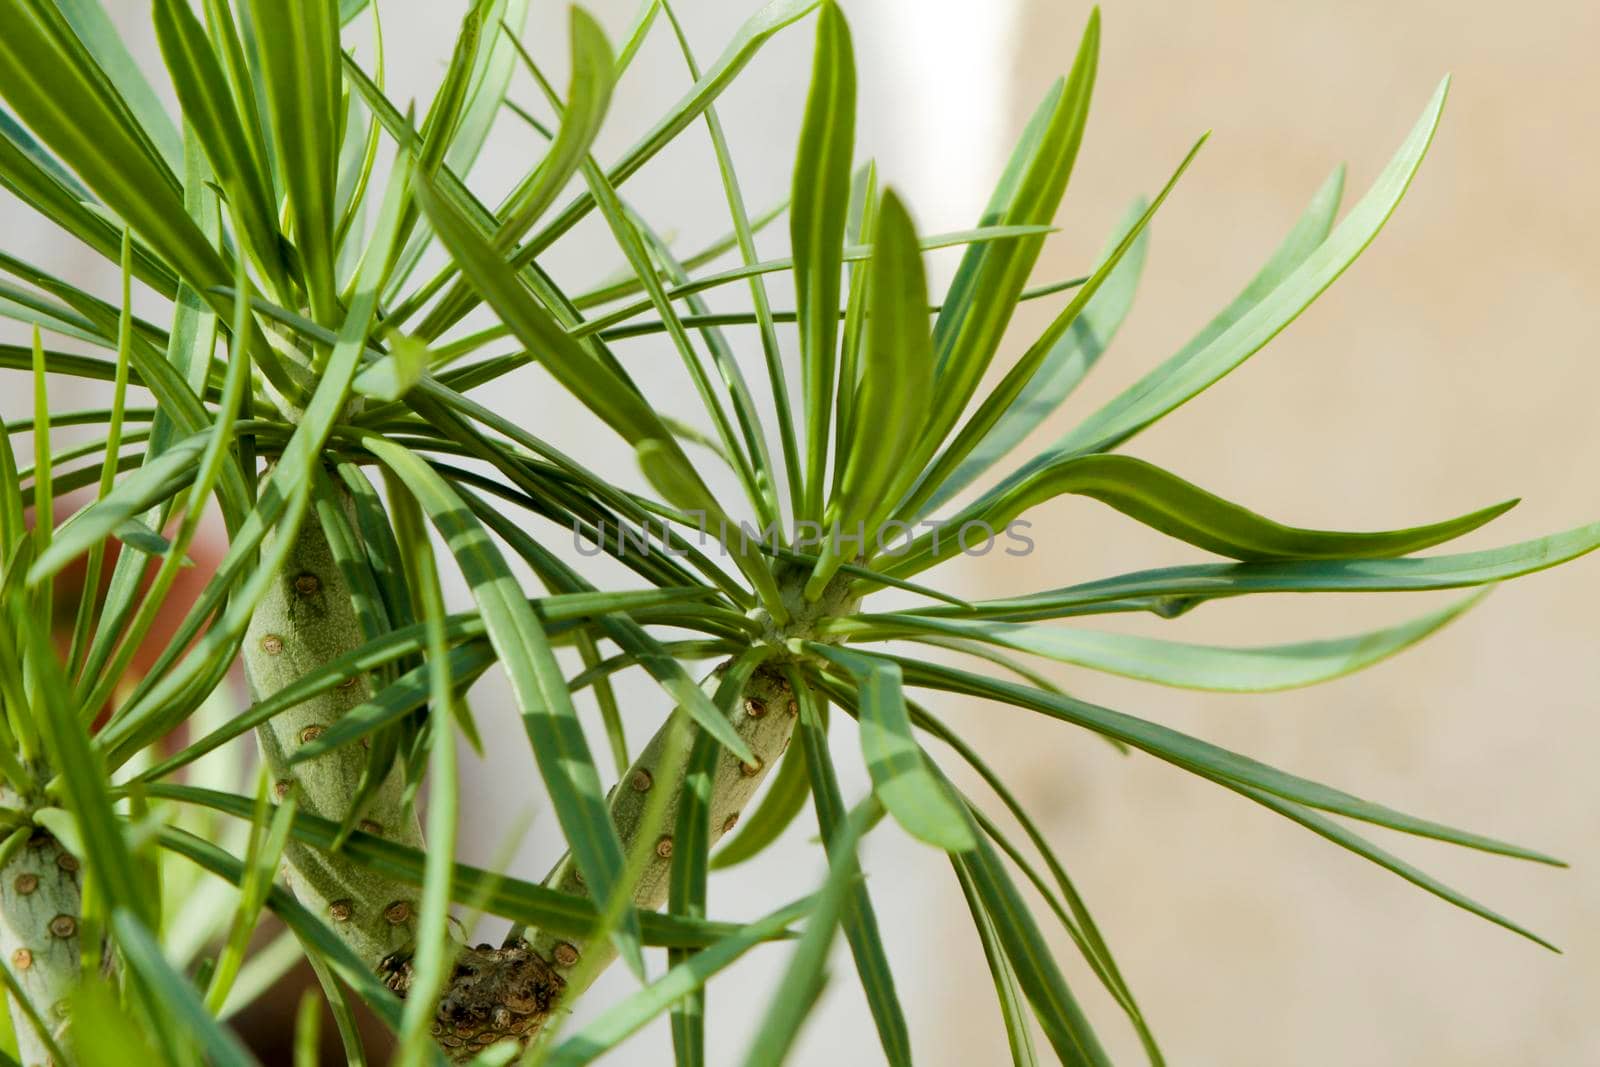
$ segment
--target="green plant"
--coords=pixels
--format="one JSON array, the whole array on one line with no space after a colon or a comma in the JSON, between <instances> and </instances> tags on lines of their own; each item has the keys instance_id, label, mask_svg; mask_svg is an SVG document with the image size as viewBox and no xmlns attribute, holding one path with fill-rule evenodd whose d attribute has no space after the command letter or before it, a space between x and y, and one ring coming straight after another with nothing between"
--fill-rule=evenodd
<instances>
[{"instance_id":1,"label":"green plant","mask_svg":"<svg viewBox=\"0 0 1600 1067\"><path fill-rule=\"evenodd\" d=\"M1442 85L1392 161L1338 225L1343 172L1331 176L1257 277L1177 355L939 524L919 525L995 469L1094 366L1130 305L1150 221L1200 144L1152 201L1136 203L1089 274L1062 284L1025 288L1078 155L1097 65L1099 17L1091 16L1072 68L1034 113L977 229L923 238L899 198L853 160L854 68L846 22L833 2L774 0L701 72L666 0L646 1L620 53L580 9L571 14L571 85L559 94L517 37L527 0L472 2L441 85L420 122L385 98L380 31L370 71L342 42L376 12L360 1L154 0L153 21L183 122L174 124L93 1L0 0L0 183L123 270L122 300L109 302L1 253L0 313L33 327L33 345L0 347L0 364L33 372L35 416L0 433L0 819L0 943L22 1062L252 1062L220 1018L302 952L322 979L351 1062L365 1062L349 1004L360 998L396 1031L399 1061L505 1063L526 1042L531 1063L589 1063L650 1020L670 1012L677 1063L703 1063L704 982L759 944L796 939L747 1062L779 1063L820 990L824 957L842 927L889 1063L909 1063L912 1045L855 847L884 817L948 856L991 967L1015 1062L1034 1062L1031 1016L1064 1064L1107 1059L1047 947L1040 923L1060 923L1157 1063L1157 1042L1060 859L979 749L907 696L912 688L974 696L1066 721L1216 782L1481 917L1546 942L1367 841L1335 816L1540 863L1548 856L1388 809L1060 691L1028 664L1036 656L1169 685L1251 692L1307 685L1370 665L1433 632L1474 602L1352 637L1243 650L1050 624L1113 612L1178 616L1221 596L1488 587L1600 546L1600 524L1495 550L1415 556L1485 525L1509 503L1416 529L1350 534L1285 527L1117 449L1248 359L1313 301L1377 235L1422 161L1445 99ZM924 574L1048 498L1086 496L1224 560L1146 571L1005 599L967 602L921 583ZM488 669L504 670L569 852L542 886L455 863L457 739L478 743L466 689ZM785 211L747 211L714 104L768 38L816 11L817 48L788 214L793 258L759 260L753 235ZM706 249L682 256L622 199L622 186L669 142L703 120L716 150L734 231ZM636 451L644 484L615 484L472 394L533 361ZM821 888L742 924L707 917L708 873L762 852L810 799L829 865ZM678 34L694 87L614 166L589 155L616 81L658 23ZM123 684L210 506L222 514L229 550L153 664ZM611 347L646 333L670 338L706 409L706 428L663 417ZM493 124L509 112L550 143L512 193L491 209L463 182ZM539 266L543 254L591 213L607 224L630 273L617 283L573 294ZM670 967L570 1035L559 1013L617 956L643 980L645 946L665 946ZM674 709L630 760L609 678L637 666L656 679ZM1019 301L1061 297L1062 310L990 390L980 388ZM975 771L1028 839L1026 850L922 750L923 736ZM573 533L635 574L633 588L600 589L550 547ZM840 793L828 731L856 731L874 789L852 807ZM108 410L53 412L50 374L115 382ZM452 908L503 915L517 924L503 947L459 945L449 930ZM955 280L931 316L922 250L966 245ZM577 705L590 692L616 766L609 798ZM736 355L732 326L756 328L771 420ZM548 126L504 94L519 65L531 71L557 121ZM439 583L440 542L472 590L473 610L447 612ZM82 556L91 577L80 605L58 605L52 578ZM748 285L750 312L712 315L698 294ZM242 658L254 703L230 715L221 683ZM92 446L53 453L52 426L103 426ZM171 302L165 326L132 314L135 283ZM263 910L275 912L293 938L247 950ZM265 769L254 789L235 740L254 730ZM94 499L54 528L56 495L90 486ZM300 1062L314 1062L317 1017L309 1000L299 1022ZM795 322L799 391L792 393L780 325ZM766 284L791 275L796 310L775 311ZM32 431L35 465L20 469L9 439ZM707 486L730 471L744 495L735 507ZM422 252L437 244L448 265L417 283ZM71 611L67 649L52 646L49 618ZM89 346L87 356L45 346L44 334ZM123 543L97 601L110 538ZM469 330L466 316L486 305L493 324ZM1031 913L1017 876L1048 905Z\"/></svg>"}]
</instances>

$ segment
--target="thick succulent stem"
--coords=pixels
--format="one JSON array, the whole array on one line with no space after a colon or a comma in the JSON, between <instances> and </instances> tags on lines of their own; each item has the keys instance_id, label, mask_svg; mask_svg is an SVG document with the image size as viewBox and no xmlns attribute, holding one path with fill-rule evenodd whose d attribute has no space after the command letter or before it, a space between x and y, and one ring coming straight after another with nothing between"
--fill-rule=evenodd
<instances>
[{"instance_id":1,"label":"thick succulent stem","mask_svg":"<svg viewBox=\"0 0 1600 1067\"><path fill-rule=\"evenodd\" d=\"M243 661L256 700L271 696L307 673L364 643L348 584L315 517L306 518L283 567L255 612L247 633ZM285 854L285 873L296 896L312 911L323 916L353 949L375 968L391 954L408 949L414 939L415 888L385 877L344 858L291 840ZM337 822L346 816L361 779L366 759L360 746L346 746L291 767L288 760L298 747L314 739L346 713L373 695L369 681L363 676L279 714L257 730L258 743L279 799L295 788L301 809ZM404 801L400 767L394 766L364 814L359 828L408 847L421 848L423 839L415 813Z\"/></svg>"},{"instance_id":2,"label":"thick succulent stem","mask_svg":"<svg viewBox=\"0 0 1600 1067\"><path fill-rule=\"evenodd\" d=\"M66 998L78 982L81 969L80 935L81 891L78 861L50 835L40 830L0 868L0 954L39 1018L57 1044L64 1044L68 1023ZM30 1015L14 997L10 997L10 1011L23 1067L40 1067L52 1063L48 1044L42 1039Z\"/></svg>"},{"instance_id":3,"label":"thick succulent stem","mask_svg":"<svg viewBox=\"0 0 1600 1067\"><path fill-rule=\"evenodd\" d=\"M497 1004L493 997L479 997L472 1003L445 998L438 1014L444 1045L463 1058L503 1038L531 1039L565 998L573 998L617 956L611 941L588 942L535 929L497 953L480 946L477 960L457 965L480 969L480 981L507 994ZM720 749L710 791L710 844L728 832L793 737L799 711L794 692L775 661L768 661L751 674L731 713L732 726L756 758L749 764ZM666 902L672 868L672 836L689 760L668 760L678 720L668 718L610 792L611 817L625 852L632 855L652 796L667 789L666 812L659 823L664 828L634 889L634 905L654 911ZM781 628L764 613L758 614L766 645L785 650L790 637L810 638L821 619L851 613L859 600L849 577L838 573L815 600L805 597L805 582L811 568L784 568L777 576L789 619ZM550 873L545 884L580 896L587 891L570 853Z\"/></svg>"},{"instance_id":4,"label":"thick succulent stem","mask_svg":"<svg viewBox=\"0 0 1600 1067\"><path fill-rule=\"evenodd\" d=\"M526 939L497 950L485 945L460 953L451 987L440 1003L434 1032L450 1054L461 1060L502 1039L528 1040L538 1033L560 1002L581 992L580 980L593 980L616 956L611 941L588 942L543 931L530 931ZM719 752L710 801L710 839L713 843L730 830L769 770L788 745L797 721L797 707L790 685L775 668L763 666L750 676L731 721L757 760L747 765L725 750ZM667 899L673 849L671 835L688 761L679 760L675 769L663 767L677 719L671 717L653 736L612 791L608 805L625 852L634 848L650 796L668 789L662 835L657 840L632 897L639 908L657 910ZM585 887L569 853L559 861L545 883L566 893L585 895ZM392 987L403 992L409 981L409 968L403 963L387 976Z\"/></svg>"},{"instance_id":5,"label":"thick succulent stem","mask_svg":"<svg viewBox=\"0 0 1600 1067\"><path fill-rule=\"evenodd\" d=\"M271 696L309 672L364 644L348 582L338 567L323 530L313 517L303 525L282 569L252 617L243 651L247 673L256 700ZM409 982L409 959L414 940L417 890L336 855L290 840L285 853L285 876L300 902L319 915L398 993L405 995ZM366 761L361 747L347 746L291 766L290 755L373 694L369 680L363 677L278 715L257 730L257 741L279 799L295 788L302 810L341 822L357 793ZM561 981L527 949L462 948L432 1030L446 1046L460 1048L453 1021L463 1014L511 1027L515 1019L543 1018ZM423 848L417 815L404 801L401 771L395 766L363 813L359 828L411 848ZM350 502L339 489L341 505L349 512Z\"/></svg>"},{"instance_id":6,"label":"thick succulent stem","mask_svg":"<svg viewBox=\"0 0 1600 1067\"><path fill-rule=\"evenodd\" d=\"M615 957L610 941L590 943L534 930L526 940L495 949L487 945L460 950L449 986L439 1004L432 1032L452 1055L462 1059L502 1039L531 1039L565 998L581 992L576 982L591 980ZM303 525L280 573L251 619L244 654L250 685L259 701L364 642L349 589L320 526L313 520ZM410 985L409 951L414 938L415 890L342 858L291 841L284 861L291 886L304 905L326 917L335 930L403 996ZM361 750L348 746L293 766L288 757L372 694L363 677L274 717L256 733L278 797L296 789L305 810L331 820L343 820L358 789L365 762ZM725 750L719 752L710 801L710 838L713 843L729 830L793 737L798 708L789 683L776 668L764 665L752 674L731 714L733 726L756 758L748 764ZM662 827L673 827L687 762L664 767L676 721L671 719L652 738L611 793L609 808L625 851L637 840L650 796L668 789ZM416 814L404 803L398 767L393 770L365 813L361 828L416 849L423 845ZM667 900L673 842L668 832L658 839L633 893L637 907L655 910ZM809 619L838 609L846 587L841 579L816 604L803 601L796 583L794 616L809 628ZM546 884L580 896L586 890L569 855L557 863ZM772 643L781 647L783 634L774 633Z\"/></svg>"},{"instance_id":7,"label":"thick succulent stem","mask_svg":"<svg viewBox=\"0 0 1600 1067\"><path fill-rule=\"evenodd\" d=\"M595 943L536 929L500 950L482 946L459 957L455 983L440 1005L435 1032L445 1046L461 1059L503 1038L532 1039L563 1000L577 996L616 956L615 946L608 940ZM790 744L799 710L792 687L773 660L753 672L731 712L731 724L757 759L747 764L724 749L718 752L709 801L710 840L713 844L732 828L768 772ZM658 910L668 897L673 848L671 835L689 761L679 760L666 767L678 721L673 717L660 727L610 793L609 809L625 852L633 854L651 797L667 789L662 832L635 887L633 898L637 908ZM846 575L836 575L817 600L806 599L803 590L809 569L800 568L778 575L790 621L780 628L763 614L757 620L765 627L764 642L786 657L789 637L810 637L820 620L850 613L859 599ZM582 895L587 891L569 853L558 862L545 883L566 893ZM410 976L403 966L389 977L393 987L403 990Z\"/></svg>"},{"instance_id":8,"label":"thick succulent stem","mask_svg":"<svg viewBox=\"0 0 1600 1067\"><path fill-rule=\"evenodd\" d=\"M764 666L753 673L731 718L736 731L757 759L746 764L725 749L719 750L709 803L711 842L731 830L768 771L787 748L797 722L797 706L789 684L776 669ZM650 794L661 788L669 790L664 828L634 891L634 903L641 909L658 910L667 899L673 851L672 828L675 824L685 768L680 765L674 778L665 778L662 765L673 725L669 720L645 746L610 796L610 812L625 849L631 848L638 833ZM603 960L590 959L586 973L597 974L616 954L611 941L585 943L540 931L533 934L529 944L565 978L584 955L603 954ZM586 891L570 855L562 859L546 883L562 891L581 895Z\"/></svg>"}]
</instances>

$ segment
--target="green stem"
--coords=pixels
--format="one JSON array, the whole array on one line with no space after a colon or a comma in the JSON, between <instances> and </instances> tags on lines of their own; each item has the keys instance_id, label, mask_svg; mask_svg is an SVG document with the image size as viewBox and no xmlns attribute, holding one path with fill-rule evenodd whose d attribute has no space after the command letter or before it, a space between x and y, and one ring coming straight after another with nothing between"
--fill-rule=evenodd
<instances>
[{"instance_id":1,"label":"green stem","mask_svg":"<svg viewBox=\"0 0 1600 1067\"><path fill-rule=\"evenodd\" d=\"M27 1001L26 1007L14 994L8 997L20 1060L24 1067L43 1067L54 1062L51 1046L64 1044L68 1027L67 996L77 985L80 975L81 878L77 860L41 829L0 867L0 957ZM39 1033L36 1019L49 1029L49 1041Z\"/></svg>"},{"instance_id":2,"label":"green stem","mask_svg":"<svg viewBox=\"0 0 1600 1067\"><path fill-rule=\"evenodd\" d=\"M246 635L243 661L256 700L268 698L308 673L365 642L353 604L351 588L339 568L320 523L310 517L301 528L282 570L254 613ZM416 890L345 859L291 840L285 852L285 873L299 901L323 918L374 969L392 955L407 950L413 941ZM297 705L257 728L257 740L279 799L295 788L302 810L336 821L344 819L358 790L366 762L364 748L349 745L291 767L288 756L373 695L372 685L365 676ZM422 833L414 810L405 802L400 767L396 763L363 814L359 829L412 848L422 848ZM340 503L350 512L350 501L340 488Z\"/></svg>"},{"instance_id":3,"label":"green stem","mask_svg":"<svg viewBox=\"0 0 1600 1067\"><path fill-rule=\"evenodd\" d=\"M324 531L313 518L303 525L283 568L251 619L243 652L247 673L256 700L268 698L308 673L365 643L348 582L338 566ZM408 992L417 908L416 889L333 854L290 840L285 851L285 874L299 901L321 916L399 995ZM524 948L496 950L487 945L460 949L431 1031L452 1055L482 1047L489 1042L470 1042L462 1032L492 1027L494 1034L517 1033L516 1025L536 1015L541 1021L559 982L545 965ZM292 766L288 757L374 693L369 680L364 678L297 705L257 729L257 740L279 799L296 789L302 810L342 822L359 790L366 761L362 746L346 746ZM424 845L416 813L405 801L401 770L397 763L368 804L358 825L361 830L418 850ZM340 506L349 514L353 504L341 486L337 491ZM483 1020L483 1027L462 1027L462 1019Z\"/></svg>"},{"instance_id":4,"label":"green stem","mask_svg":"<svg viewBox=\"0 0 1600 1067\"><path fill-rule=\"evenodd\" d=\"M724 749L720 752L713 779L710 806L711 843L730 831L768 772L787 747L796 723L795 701L789 684L774 667L762 666L751 676L732 718L735 729L759 761L748 765ZM686 767L684 761L664 773L663 765L672 723L670 719L644 747L610 797L610 810L625 851L633 846L650 794L659 789L668 789L665 816L661 823L669 832L674 825ZM611 940L592 943L535 930L528 939L533 950L552 963L564 981L586 953L591 958L584 974L594 978L616 955ZM658 838L655 849L633 891L635 906L655 911L667 901L673 841L668 832ZM585 888L570 855L560 860L546 884L567 893L584 894ZM565 995L575 996L582 989L570 988Z\"/></svg>"},{"instance_id":5,"label":"green stem","mask_svg":"<svg viewBox=\"0 0 1600 1067\"><path fill-rule=\"evenodd\" d=\"M452 1056L463 1061L497 1041L511 1039L525 1043L537 1035L561 1004L579 995L615 958L616 950L610 939L591 941L534 930L496 950L485 944L459 953L452 985L438 1008L435 1033ZM730 830L770 769L787 747L798 717L791 687L778 670L766 665L757 669L745 687L731 721L758 761L747 766L725 750L719 752L710 802L710 842L714 843ZM673 828L688 761L679 736L680 716L669 716L611 792L609 808L625 852L631 853L644 823ZM667 900L673 841L668 833L658 837L633 892L635 906L655 911ZM545 884L577 896L587 892L569 853L556 864ZM649 799L667 789L664 817L647 819ZM404 964L390 976L390 986L404 993L411 974Z\"/></svg>"},{"instance_id":6,"label":"green stem","mask_svg":"<svg viewBox=\"0 0 1600 1067\"><path fill-rule=\"evenodd\" d=\"M507 1037L525 1042L538 1033L562 1000L576 996L615 958L610 940L590 942L535 930L497 950L488 945L459 949L449 985L438 1006L432 1032L450 1055L461 1061ZM256 700L267 698L316 668L364 643L349 589L319 524L305 523L282 570L251 620L243 656ZM284 858L291 885L304 905L328 918L333 928L403 996L409 988L416 891L344 859L291 841ZM358 789L365 763L361 750L350 745L291 767L288 756L371 695L369 682L364 677L276 716L256 732L278 796L296 788L304 809L331 820L343 820ZM729 831L789 742L797 721L797 707L790 683L770 663L754 671L732 713L732 724L757 759L748 765L724 750L718 754L709 806L711 844ZM632 851L644 823L673 828L688 761L671 758L676 716L658 730L613 790L608 806L625 850ZM361 828L415 849L423 846L416 815L405 802L397 766L367 808ZM636 907L658 910L668 897L673 839L666 833L655 842L633 891ZM799 594L803 576L785 584L795 624L809 628L848 596L848 579L836 579L819 602L808 602ZM557 863L546 884L580 896L585 889L569 854ZM646 819L650 798L667 789L662 818ZM784 635L773 631L773 645L782 648Z\"/></svg>"}]
</instances>

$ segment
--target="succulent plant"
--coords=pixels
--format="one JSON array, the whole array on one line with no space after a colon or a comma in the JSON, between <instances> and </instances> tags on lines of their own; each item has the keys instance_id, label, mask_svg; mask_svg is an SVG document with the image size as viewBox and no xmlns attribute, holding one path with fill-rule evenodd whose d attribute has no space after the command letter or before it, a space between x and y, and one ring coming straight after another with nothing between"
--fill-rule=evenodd
<instances>
[{"instance_id":1,"label":"succulent plant","mask_svg":"<svg viewBox=\"0 0 1600 1067\"><path fill-rule=\"evenodd\" d=\"M0 347L0 364L33 375L35 415L0 432L0 944L22 1063L253 1062L221 1017L303 952L321 979L351 1062L363 1061L350 998L361 1000L397 1033L397 1062L590 1063L654 1018L670 1014L676 1063L705 1062L704 983L762 944L793 943L746 1063L780 1063L821 990L828 951L842 928L888 1063L911 1063L913 1043L856 849L889 822L948 857L990 967L1014 1062L1035 1063L1034 1024L1063 1064L1108 1062L1046 940L1059 923L1157 1064L1157 1039L1058 855L982 750L917 700L916 691L971 697L1060 720L1214 782L1457 905L1542 944L1544 940L1366 840L1351 821L1546 864L1543 854L1403 813L1062 691L1037 669L1039 659L1185 688L1249 692L1307 686L1374 664L1440 629L1479 597L1368 633L1247 649L1097 630L1093 616L1137 613L1172 619L1222 597L1488 587L1600 547L1600 523L1499 549L1418 555L1488 524L1511 504L1381 533L1288 527L1125 452L1133 437L1240 366L1304 310L1375 239L1423 160L1446 98L1442 84L1389 164L1337 224L1344 172L1333 172L1256 277L1187 344L1038 455L1013 455L1096 365L1130 308L1151 221L1201 146L1197 141L1153 199L1136 201L1083 277L1028 288L1080 150L1096 73L1100 17L1091 13L1071 68L1033 112L976 227L930 237L854 148L855 70L847 21L833 0L774 0L702 71L667 0L644 2L619 52L583 10L571 12L570 85L558 91L519 35L528 0L472 1L438 90L420 120L385 96L380 11L361 0L153 0L164 71L138 69L95 0L0 0L0 184L79 241L121 265L122 297L109 301L1 252L0 313L32 328L33 345ZM1214 558L997 599L967 600L928 583L938 565L970 553L1041 548L1023 516L1065 493L1087 497ZM458 863L458 744L479 745L478 716L516 714L568 848L541 885ZM746 205L715 104L769 38L813 15L817 42L789 202L761 214ZM685 254L627 203L627 185L664 146L704 123L733 225L727 238ZM810 803L829 871L820 887L741 923L709 917L708 876L770 848ZM532 363L636 454L642 478L612 481L484 398L495 381ZM693 86L620 160L605 168L591 154L615 86L648 33L675 33ZM580 292L545 270L546 253L588 215L603 220L627 269L621 280ZM539 139L538 160L497 205L467 183L488 137ZM611 676L637 667L664 691L658 729L636 752L623 732ZM228 547L197 596L172 592L208 508L222 516ZM565 1009L619 956L643 984L564 1034ZM1060 310L1002 374L995 359L1018 306L1037 299ZM52 375L114 382L109 409L55 411ZM827 741L832 731L857 736L872 790L847 800ZM688 425L651 403L651 382L687 374L706 416ZM516 923L502 946L461 944L451 912L486 911ZM632 371L617 353L637 336L665 336L683 365ZM570 536L633 575L601 584L557 551ZM490 669L508 676L514 708L470 708L465 691ZM929 293L924 251L965 248L946 293ZM763 260L755 235L787 216L792 255ZM515 70L531 72L551 122L506 94ZM177 608L184 621L130 674L159 613ZM458 568L473 605L447 610L439 567ZM250 950L263 911L275 912L293 938ZM52 427L102 427L89 446L52 450ZM300 1016L298 1062L315 1063L316 1000ZM747 289L748 312L712 313L702 293ZM993 796L972 796L945 775L949 761L973 770ZM89 577L76 604L53 580L82 558ZM233 713L225 680L242 660L252 702ZM133 313L133 287L165 299L160 323ZM263 772L254 780L234 741L254 731ZM56 499L80 489L91 497L57 526ZM666 947L667 970L647 978L644 947ZM34 466L19 468L11 439L32 435ZM164 77L182 106L177 122L158 103Z\"/></svg>"}]
</instances>

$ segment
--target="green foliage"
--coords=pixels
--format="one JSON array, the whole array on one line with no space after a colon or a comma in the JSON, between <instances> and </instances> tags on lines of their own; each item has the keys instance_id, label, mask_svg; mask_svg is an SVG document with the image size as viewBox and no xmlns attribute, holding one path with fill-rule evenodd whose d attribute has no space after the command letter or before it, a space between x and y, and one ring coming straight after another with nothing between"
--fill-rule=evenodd
<instances>
[{"instance_id":1,"label":"green foliage","mask_svg":"<svg viewBox=\"0 0 1600 1067\"><path fill-rule=\"evenodd\" d=\"M33 344L0 346L0 367L32 389L32 417L0 426L0 863L33 863L36 837L83 867L41 890L71 910L76 946L5 985L25 1062L254 1063L226 1021L302 953L313 964L351 1063L366 1063L352 1003L359 999L398 1037L398 1063L509 1062L585 1065L667 1015L677 1064L705 1063L709 982L754 949L789 953L744 1062L781 1063L816 1004L841 930L887 1063L909 1065L918 1049L878 921L861 844L890 824L947 855L990 969L1013 1063L1038 1063L1035 1029L1063 1064L1109 1062L1048 940L1058 923L1154 1064L1159 1043L1054 846L982 752L918 703L919 691L952 694L1062 721L1231 790L1457 906L1548 947L1549 942L1355 833L1343 819L1543 864L1543 853L1391 809L1056 688L1041 660L1185 688L1252 693L1308 685L1374 666L1444 627L1484 595L1363 633L1245 649L1092 628L1081 617L1146 612L1153 627L1220 597L1487 588L1600 548L1600 523L1499 548L1417 555L1481 529L1516 501L1414 528L1355 533L1288 527L1119 450L1141 431L1231 373L1292 322L1371 244L1407 190L1438 127L1445 83L1370 189L1335 226L1345 173L1336 169L1259 272L1189 343L1037 455L1009 458L1101 361L1131 309L1156 216L1206 138L1149 199L1138 197L1081 278L1028 286L1080 154L1099 61L1100 14L1090 14L1070 69L1035 110L975 226L919 237L910 208L855 150L857 79L849 25L835 0L772 0L703 71L670 2L645 0L616 53L594 18L572 10L564 94L542 74L545 46L520 37L527 0L472 1L421 123L386 96L378 6L355 0L156 0L150 15L164 71L136 66L97 0L0 0L0 185L120 269L116 303L0 251L0 314L30 330ZM994 531L1067 494L1089 497L1196 550L1198 561L969 603L927 575L961 553L966 526ZM495 785L510 802L547 794L569 851L543 885L462 863L457 732L475 748L483 721L516 714L531 747L528 774ZM815 42L788 203L751 216L716 105L771 38L815 13ZM702 249L681 252L632 202L642 168L704 119L731 230ZM537 361L567 401L632 448L643 477L605 478L581 461L586 441L550 441L484 399L502 376ZM810 799L819 839L815 893L718 918L712 874L780 847ZM632 59L651 33L674 33L692 85L608 166L594 156ZM270 599L296 586L296 544L321 535L354 621L345 634L307 605L282 614L286 634L251 631ZM551 273L549 252L593 212L615 246L621 274L584 291ZM473 163L503 121L547 144L494 207L472 192ZM289 641L312 662L225 715L226 677L241 658L256 670ZM562 1034L562 1016L616 949L643 984ZM630 746L613 676L639 667L663 690L654 738ZM313 707L332 709L256 780L234 749ZM1055 314L1002 374L994 365L1021 302L1046 300ZM213 508L228 540L197 596L178 595ZM56 411L50 388L62 376L112 383L108 409ZM541 995L483 1004L464 976L510 966ZM459 944L453 921L481 911L517 924L502 950ZM694 386L706 418L684 422L657 409L652 390L679 372ZM407 819L426 785L426 844L364 817L388 782L392 812ZM281 861L297 872L359 871L342 900L274 882ZM632 575L604 586L556 551L572 535ZM399 952L376 954L346 920L394 907ZM865 797L845 798L830 736L844 733L871 783ZM467 690L489 670L506 674L514 708L470 708ZM309 995L294 1025L296 1064L314 1062L321 1004ZM964 249L948 292L930 293L924 252ZM334 810L317 810L292 784L315 769L335 780ZM945 773L952 752L998 798L1005 819ZM762 259L754 235L787 213L792 254ZM632 339L661 333L678 365L622 359ZM519 65L532 75L553 123L510 96ZM749 287L749 310L711 310L705 294ZM451 613L439 568L455 569L472 602ZM133 314L135 280L165 302L153 321ZM589 719L604 732L617 780L593 758ZM90 593L74 601L60 579L82 559ZM0 902L0 934L24 937L28 924ZM645 949L666 948L668 969L648 981ZM254 936L269 913L290 932L272 943ZM177 124L161 110L165 76L182 112ZM411 277L430 251L444 263L420 284ZM95 1027L53 1025L58 1003ZM58 523L57 510L79 489L90 499ZM87 445L59 439L64 427L90 427ZM415 899L366 899L391 883Z\"/></svg>"}]
</instances>

